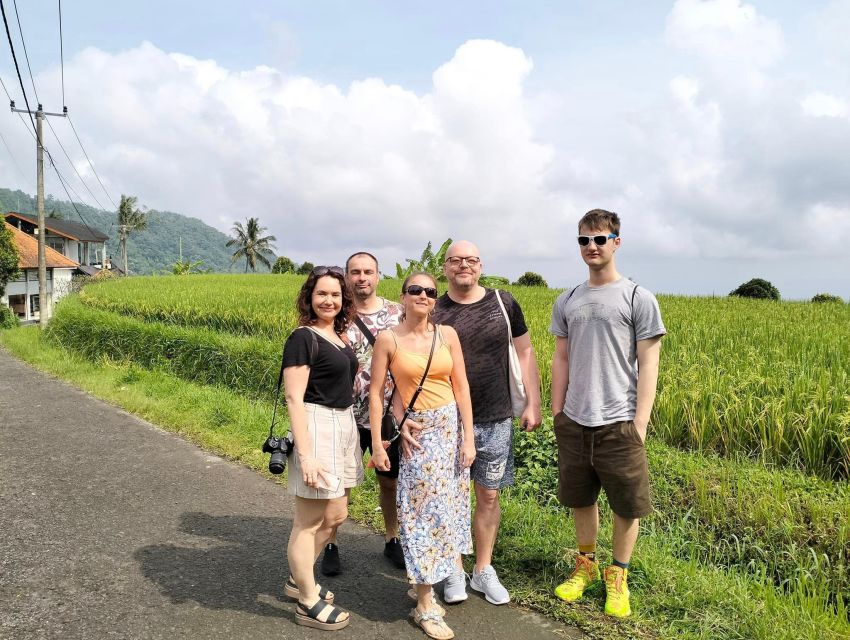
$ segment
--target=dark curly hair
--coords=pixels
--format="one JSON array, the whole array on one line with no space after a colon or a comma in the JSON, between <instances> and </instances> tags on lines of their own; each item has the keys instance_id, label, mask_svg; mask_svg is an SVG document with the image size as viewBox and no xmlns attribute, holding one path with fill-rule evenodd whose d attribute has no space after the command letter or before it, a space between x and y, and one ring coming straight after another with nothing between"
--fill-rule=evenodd
<instances>
[{"instance_id":1,"label":"dark curly hair","mask_svg":"<svg viewBox=\"0 0 850 640\"><path fill-rule=\"evenodd\" d=\"M340 335L344 333L353 319L356 312L353 299L342 274L331 271L324 272L321 276L315 275L316 268L309 274L300 291L295 305L299 315L299 326L306 326L313 325L318 318L312 307L312 295L319 277L330 277L336 279L340 284L342 295L342 307L334 319L334 332Z\"/></svg>"}]
</instances>

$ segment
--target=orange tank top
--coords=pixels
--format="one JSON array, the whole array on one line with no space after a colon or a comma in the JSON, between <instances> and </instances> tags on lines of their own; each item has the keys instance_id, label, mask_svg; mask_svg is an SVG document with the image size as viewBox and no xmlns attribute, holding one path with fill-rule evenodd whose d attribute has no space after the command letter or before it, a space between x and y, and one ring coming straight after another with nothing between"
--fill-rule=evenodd
<instances>
[{"instance_id":1,"label":"orange tank top","mask_svg":"<svg viewBox=\"0 0 850 640\"><path fill-rule=\"evenodd\" d=\"M416 411L431 409L447 405L455 401L451 380L453 360L448 345L444 343L437 325L437 342L425 382L414 407ZM390 329L397 348L390 362L390 370L402 400L404 408L406 409L421 380L430 353L420 353L407 350L399 345L394 332Z\"/></svg>"}]
</instances>

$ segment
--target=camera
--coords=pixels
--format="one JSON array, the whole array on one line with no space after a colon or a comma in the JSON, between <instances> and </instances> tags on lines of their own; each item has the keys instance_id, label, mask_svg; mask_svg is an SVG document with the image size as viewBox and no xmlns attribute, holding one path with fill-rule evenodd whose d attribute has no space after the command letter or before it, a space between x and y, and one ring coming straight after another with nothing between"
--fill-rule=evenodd
<instances>
[{"instance_id":1,"label":"camera","mask_svg":"<svg viewBox=\"0 0 850 640\"><path fill-rule=\"evenodd\" d=\"M262 451L265 453L270 453L269 468L270 473L278 475L284 472L286 466L287 457L293 449L293 443L287 438L278 438L272 435L263 442Z\"/></svg>"}]
</instances>

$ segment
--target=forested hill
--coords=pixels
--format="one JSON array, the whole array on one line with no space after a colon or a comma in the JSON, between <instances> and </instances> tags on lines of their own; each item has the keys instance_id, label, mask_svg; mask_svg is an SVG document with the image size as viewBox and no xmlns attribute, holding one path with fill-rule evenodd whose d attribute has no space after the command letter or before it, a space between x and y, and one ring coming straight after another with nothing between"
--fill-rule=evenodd
<instances>
[{"instance_id":1,"label":"forested hill","mask_svg":"<svg viewBox=\"0 0 850 640\"><path fill-rule=\"evenodd\" d=\"M148 210L148 229L132 233L128 241L129 265L132 274L149 274L169 270L179 256L179 239L182 238L183 260L204 260L203 267L219 272L231 270L231 251L224 246L229 237L198 219L166 211ZM108 235L107 252L116 261L121 261L115 222L117 215L116 211L106 211L79 204L75 204L82 217L89 226ZM36 214L36 197L23 192L0 188L0 210L4 213L10 211L32 214ZM55 199L48 194L45 203L45 214L76 222L82 222L70 202ZM245 266L243 261L234 266L232 270L239 271Z\"/></svg>"}]
</instances>

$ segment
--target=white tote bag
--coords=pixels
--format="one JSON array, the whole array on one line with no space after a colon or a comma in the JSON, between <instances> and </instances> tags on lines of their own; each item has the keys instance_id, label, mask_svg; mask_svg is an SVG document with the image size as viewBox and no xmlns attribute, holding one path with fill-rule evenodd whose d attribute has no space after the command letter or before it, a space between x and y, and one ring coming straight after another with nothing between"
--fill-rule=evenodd
<instances>
[{"instance_id":1,"label":"white tote bag","mask_svg":"<svg viewBox=\"0 0 850 640\"><path fill-rule=\"evenodd\" d=\"M508 329L508 353L509 375L509 386L511 399L512 409L514 417L520 417L524 411L527 405L527 396L522 377L522 373L518 356L513 343L511 323L500 294L500 290L495 290L497 300L506 321Z\"/></svg>"}]
</instances>

